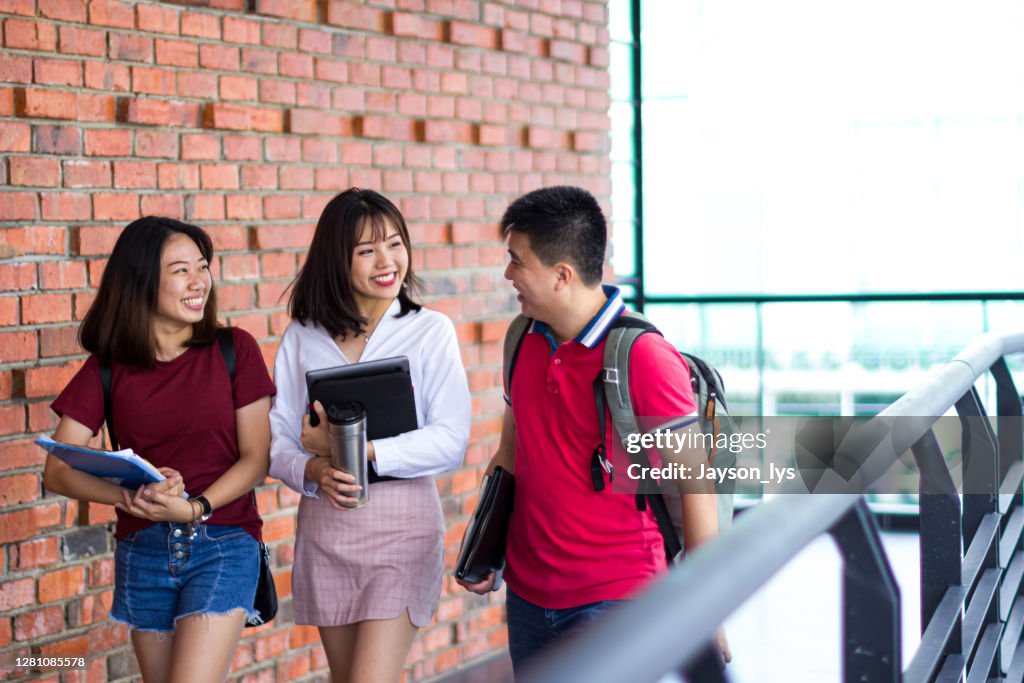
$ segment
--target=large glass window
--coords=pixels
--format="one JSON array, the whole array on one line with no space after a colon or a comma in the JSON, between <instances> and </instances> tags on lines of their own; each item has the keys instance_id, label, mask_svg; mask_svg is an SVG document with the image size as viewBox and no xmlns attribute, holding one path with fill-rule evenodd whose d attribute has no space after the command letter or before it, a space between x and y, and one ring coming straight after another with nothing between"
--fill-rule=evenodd
<instances>
[{"instance_id":1,"label":"large glass window","mask_svg":"<svg viewBox=\"0 0 1024 683\"><path fill-rule=\"evenodd\" d=\"M985 331L1024 329L1024 163L1024 4L1002 0L970 5L913 1L818 3L806 0L702 2L698 0L610 0L613 265L641 307L677 345L718 363L740 412L871 414L910 388L930 369ZM1012 364L1023 389L1024 373L1019 362Z\"/></svg>"}]
</instances>

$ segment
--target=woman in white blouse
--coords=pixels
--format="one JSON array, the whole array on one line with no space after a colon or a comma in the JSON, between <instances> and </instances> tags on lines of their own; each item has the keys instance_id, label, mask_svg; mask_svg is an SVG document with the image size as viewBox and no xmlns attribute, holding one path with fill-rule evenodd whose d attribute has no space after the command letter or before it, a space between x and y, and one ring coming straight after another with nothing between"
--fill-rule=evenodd
<instances>
[{"instance_id":1,"label":"woman in white blouse","mask_svg":"<svg viewBox=\"0 0 1024 683\"><path fill-rule=\"evenodd\" d=\"M271 414L272 438L270 474L303 495L298 510L293 580L294 622L318 626L334 681L398 681L417 628L427 626L439 600L443 569L444 518L433 476L460 465L470 433L470 395L453 325L446 316L423 308L412 300L410 291L418 286L410 264L411 246L406 222L394 204L377 192L352 188L331 199L319 219L306 262L294 282L290 302L291 323L285 331L274 363L277 395ZM318 402L319 427L309 426L306 371L395 356L408 356L420 429L368 443L370 502L353 510L357 488L351 476L330 466L325 414Z\"/></svg>"}]
</instances>

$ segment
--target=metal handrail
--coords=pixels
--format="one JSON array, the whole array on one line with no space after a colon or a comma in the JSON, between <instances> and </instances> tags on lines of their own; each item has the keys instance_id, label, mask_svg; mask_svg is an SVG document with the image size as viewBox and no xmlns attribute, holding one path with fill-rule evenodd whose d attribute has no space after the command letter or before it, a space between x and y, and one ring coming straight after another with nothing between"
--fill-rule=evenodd
<instances>
[{"instance_id":1,"label":"metal handrail","mask_svg":"<svg viewBox=\"0 0 1024 683\"><path fill-rule=\"evenodd\" d=\"M863 487L926 436L936 420L972 390L975 381L1005 355L1024 351L1024 333L985 335L934 372L930 378L881 412L880 417L919 417L908 428L890 432L866 462L861 461L858 480L850 484L838 476L825 482L826 490L851 490L837 495L780 495L741 516L733 527L712 542L704 545L637 597L566 644L549 652L522 678L529 683L600 682L655 680L667 672L678 670L700 657L718 626L812 540L829 531L862 500Z\"/></svg>"}]
</instances>

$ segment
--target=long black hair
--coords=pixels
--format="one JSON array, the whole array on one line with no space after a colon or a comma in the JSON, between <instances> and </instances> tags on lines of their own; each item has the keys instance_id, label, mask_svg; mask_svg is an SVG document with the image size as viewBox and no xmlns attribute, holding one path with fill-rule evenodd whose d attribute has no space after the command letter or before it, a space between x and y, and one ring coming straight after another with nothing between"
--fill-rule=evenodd
<instances>
[{"instance_id":1,"label":"long black hair","mask_svg":"<svg viewBox=\"0 0 1024 683\"><path fill-rule=\"evenodd\" d=\"M83 348L97 356L102 365L117 363L142 368L155 368L156 351L150 317L156 309L160 283L162 251L168 239L179 233L186 235L194 242L205 259L211 263L213 255L212 240L201 228L169 218L146 216L130 223L119 236L104 270L96 296L84 318L79 331L79 340ZM214 342L217 326L217 310L215 292L211 286L201 322L193 323L193 333L185 346L205 346Z\"/></svg>"},{"instance_id":2,"label":"long black hair","mask_svg":"<svg viewBox=\"0 0 1024 683\"><path fill-rule=\"evenodd\" d=\"M358 310L351 283L351 264L355 247L365 226L369 227L372 241L384 240L390 227L397 230L409 256L409 266L397 298L400 304L399 318L422 307L410 297L419 289L419 281L412 269L412 251L408 228L402 214L391 201L373 190L352 188L337 195L325 207L319 219L306 261L291 285L289 308L292 318L302 323L312 322L320 326L333 337L364 333L367 321Z\"/></svg>"}]
</instances>

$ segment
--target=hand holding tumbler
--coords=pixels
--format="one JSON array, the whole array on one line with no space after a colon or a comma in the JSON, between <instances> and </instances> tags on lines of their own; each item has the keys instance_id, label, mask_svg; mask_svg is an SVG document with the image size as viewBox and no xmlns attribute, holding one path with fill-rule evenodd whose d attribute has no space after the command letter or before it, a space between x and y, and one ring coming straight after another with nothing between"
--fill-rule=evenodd
<instances>
[{"instance_id":1,"label":"hand holding tumbler","mask_svg":"<svg viewBox=\"0 0 1024 683\"><path fill-rule=\"evenodd\" d=\"M357 503L351 507L356 508L365 504L369 499L366 424L366 415L362 405L355 403L330 405L327 413L330 442L331 462L333 467L350 474L355 478L355 483L362 487L355 495Z\"/></svg>"}]
</instances>

